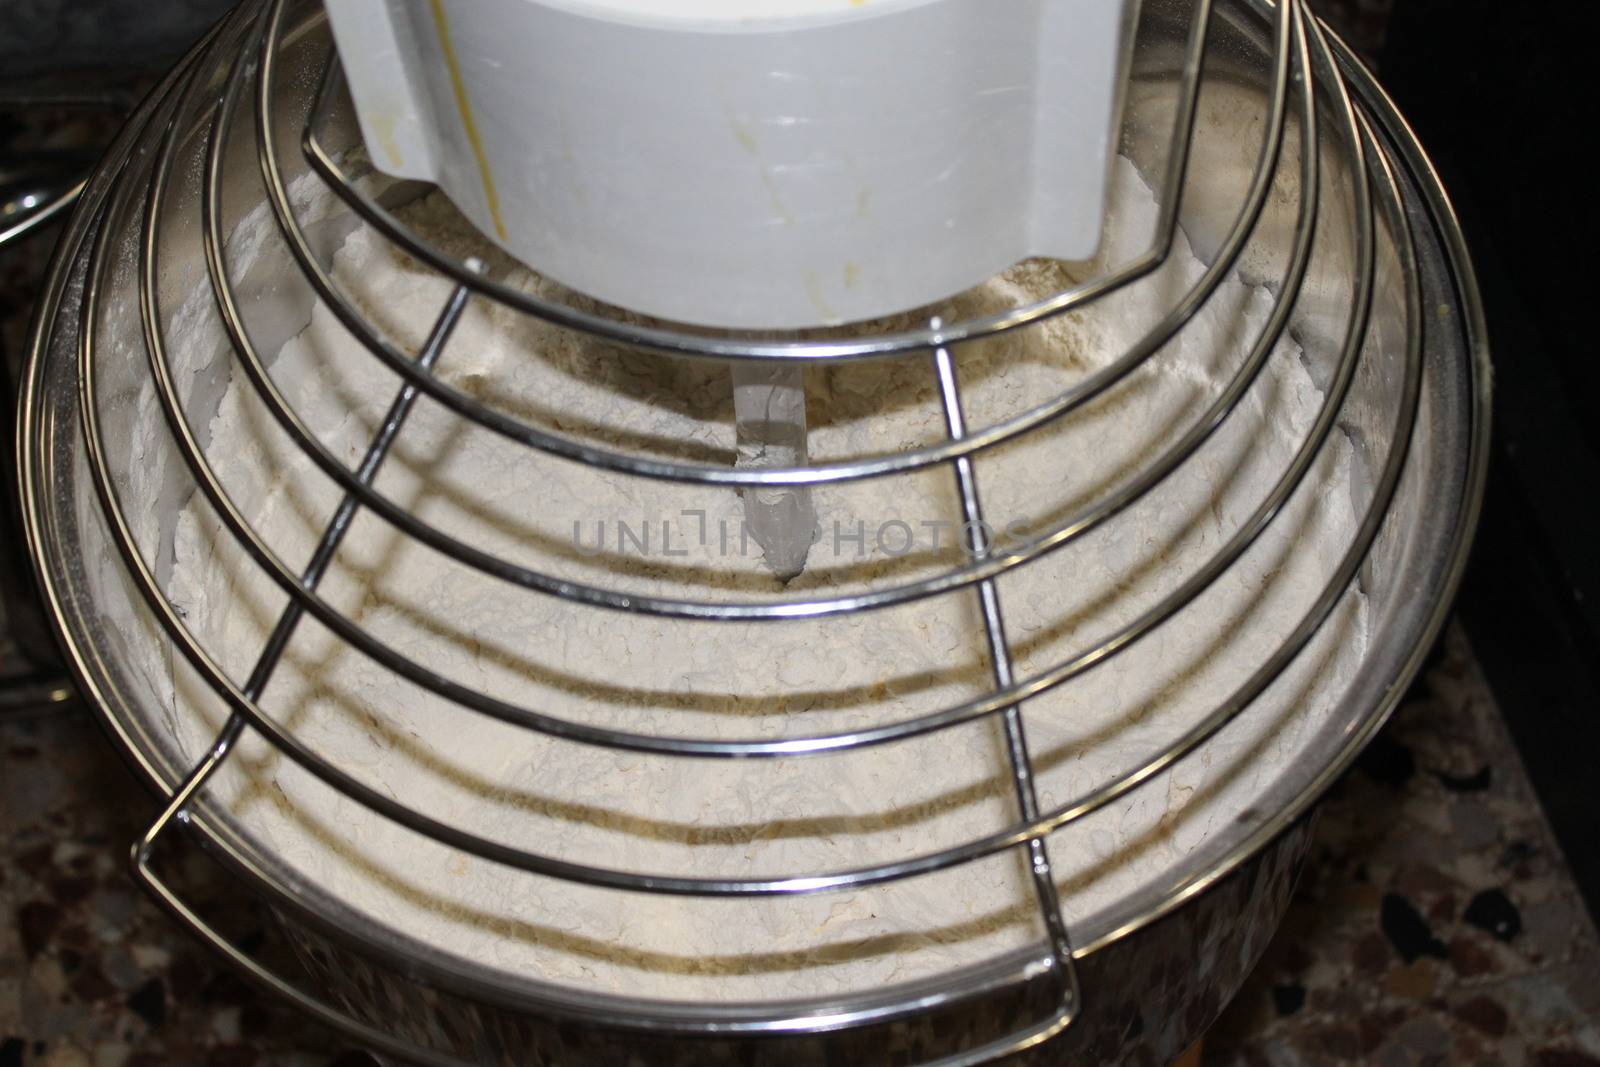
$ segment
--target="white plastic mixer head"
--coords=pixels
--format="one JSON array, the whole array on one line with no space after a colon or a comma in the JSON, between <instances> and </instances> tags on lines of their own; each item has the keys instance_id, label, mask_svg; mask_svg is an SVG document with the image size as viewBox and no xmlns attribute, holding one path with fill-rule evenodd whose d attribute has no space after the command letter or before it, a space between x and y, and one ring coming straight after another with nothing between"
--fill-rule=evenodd
<instances>
[{"instance_id":1,"label":"white plastic mixer head","mask_svg":"<svg viewBox=\"0 0 1600 1067\"><path fill-rule=\"evenodd\" d=\"M480 230L541 273L600 300L661 318L715 327L789 329L869 319L941 300L1029 256L1086 259L1098 245L1133 0L423 0L329 0L327 7L369 151L380 170L437 183Z\"/></svg>"}]
</instances>

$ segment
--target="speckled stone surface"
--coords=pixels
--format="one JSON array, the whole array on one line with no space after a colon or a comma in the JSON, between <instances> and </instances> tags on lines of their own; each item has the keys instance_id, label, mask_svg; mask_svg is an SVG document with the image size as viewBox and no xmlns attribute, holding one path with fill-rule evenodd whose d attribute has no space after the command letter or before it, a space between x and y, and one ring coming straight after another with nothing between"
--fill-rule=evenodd
<instances>
[{"instance_id":1,"label":"speckled stone surface","mask_svg":"<svg viewBox=\"0 0 1600 1067\"><path fill-rule=\"evenodd\" d=\"M1294 906L1266 958L1208 1039L1207 1063L1228 1067L1338 1063L1417 1065L1535 1064L1544 1067L1600 1066L1600 941L1566 869L1486 685L1459 630L1452 630L1426 675L1361 762L1330 794Z\"/></svg>"},{"instance_id":2,"label":"speckled stone surface","mask_svg":"<svg viewBox=\"0 0 1600 1067\"><path fill-rule=\"evenodd\" d=\"M231 7L231 0L162 0L152 3L130 3L125 0L8 0L0 6L0 76L9 79L82 70L101 78L108 70L140 71L168 63Z\"/></svg>"}]
</instances>

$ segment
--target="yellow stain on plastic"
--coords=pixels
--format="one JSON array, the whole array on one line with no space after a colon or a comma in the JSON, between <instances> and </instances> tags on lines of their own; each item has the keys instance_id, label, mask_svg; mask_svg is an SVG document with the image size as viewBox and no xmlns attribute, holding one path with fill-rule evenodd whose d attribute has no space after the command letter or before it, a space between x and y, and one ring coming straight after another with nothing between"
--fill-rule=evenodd
<instances>
[{"instance_id":1,"label":"yellow stain on plastic","mask_svg":"<svg viewBox=\"0 0 1600 1067\"><path fill-rule=\"evenodd\" d=\"M431 0L431 7L441 47L449 73L456 101L465 132L478 166L489 212L497 234L501 240L507 240L507 235L492 174L473 115L460 67L452 45L447 19L442 0Z\"/></svg>"},{"instance_id":2,"label":"yellow stain on plastic","mask_svg":"<svg viewBox=\"0 0 1600 1067\"><path fill-rule=\"evenodd\" d=\"M807 293L815 309L822 317L827 325L833 325L841 323L842 319L831 306L824 291L821 279L815 272L807 272L805 276L805 285Z\"/></svg>"},{"instance_id":3,"label":"yellow stain on plastic","mask_svg":"<svg viewBox=\"0 0 1600 1067\"><path fill-rule=\"evenodd\" d=\"M389 158L391 165L397 169L404 168L404 159L397 140L395 116L387 110L377 110L369 118L369 122L380 145Z\"/></svg>"}]
</instances>

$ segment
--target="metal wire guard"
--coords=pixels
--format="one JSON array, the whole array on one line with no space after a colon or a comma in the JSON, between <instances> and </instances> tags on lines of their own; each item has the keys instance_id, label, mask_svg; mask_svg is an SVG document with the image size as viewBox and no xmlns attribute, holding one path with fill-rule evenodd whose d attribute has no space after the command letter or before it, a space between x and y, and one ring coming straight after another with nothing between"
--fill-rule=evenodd
<instances>
[{"instance_id":1,"label":"metal wire guard","mask_svg":"<svg viewBox=\"0 0 1600 1067\"><path fill-rule=\"evenodd\" d=\"M272 0L236 12L170 81L96 179L98 220L78 317L78 410L93 486L125 568L173 645L231 710L227 725L134 851L137 874L166 906L262 982L373 1046L426 1062L458 1062L401 1042L308 997L262 969L214 932L156 874L149 863L158 838L174 821L187 822L206 785L248 725L333 789L412 830L507 867L595 886L691 896L782 895L862 887L938 871L1016 848L1026 851L1048 940L1035 961L1059 986L1050 1017L939 1062L973 1063L1040 1044L1069 1026L1079 1007L1072 943L1063 925L1046 846L1047 835L1127 794L1197 749L1263 692L1313 637L1358 574L1383 526L1404 473L1421 397L1424 362L1420 270L1390 151L1351 100L1335 47L1299 0L1275 6L1269 116L1247 193L1210 266L1148 335L1100 371L1021 414L987 427L967 428L951 349L1087 306L1147 276L1167 259L1180 217L1212 9L1211 0L1194 2L1155 241L1147 252L1112 272L1026 308L908 333L827 341L741 341L634 324L513 291L423 241L361 189L319 138L340 79L332 51L299 142L307 163L363 222L457 283L420 352L406 353L377 331L322 266L290 201L280 150L277 63L284 46L284 1ZM639 477L710 486L821 484L878 478L943 464L951 467L967 522L983 519L974 461L995 447L1071 414L1121 381L1177 335L1236 266L1262 215L1292 118L1299 130L1299 203L1288 257L1267 322L1233 377L1209 406L1167 450L1101 497L1040 536L929 578L848 595L726 603L661 598L576 583L513 564L431 526L371 486L418 396L424 394L474 424L545 455ZM491 841L418 812L361 782L290 735L257 702L300 619L307 614L381 666L466 709L583 744L683 757L779 759L809 757L901 741L993 716L1003 724L1019 817L1011 827L955 846L879 866L765 879L685 878L584 865ZM613 611L710 622L801 619L880 609L969 588L979 597L995 684L982 698L872 729L781 740L671 737L598 728L500 700L450 680L386 645L320 597L316 588L355 516L362 509L465 566L524 589ZM945 409L948 438L937 446L793 469L743 470L673 462L594 447L517 420L449 386L432 371L468 301L485 299L592 336L650 351L728 360L840 361L927 357ZM1391 442L1354 540L1306 615L1240 687L1171 743L1113 779L1048 811L1039 808L1019 706L1117 656L1193 601L1256 542L1292 497L1333 432L1367 351L1380 218L1393 238L1405 282L1405 355ZM1273 488L1215 555L1151 608L1067 660L1015 678L995 580L1069 544L1135 504L1187 461L1233 413L1290 323L1318 238L1323 121L1348 154L1354 264L1342 346L1316 422ZM103 294L113 288L114 242L136 217L141 237L138 295L144 359L178 451L228 532L290 599L245 685L232 682L169 603L138 545L109 463L96 375ZM208 277L239 366L281 428L346 494L304 572L296 573L262 540L212 471L175 385L160 298L163 217L182 139L199 119L206 141L200 225ZM252 87L256 158L280 234L319 301L403 384L361 463L351 470L317 439L281 394L245 324L225 251L221 187L236 118ZM714 1025L722 1032L778 1033L854 1026L924 1008L881 997L826 1013L776 1012ZM24 453L38 451L23 420Z\"/></svg>"}]
</instances>

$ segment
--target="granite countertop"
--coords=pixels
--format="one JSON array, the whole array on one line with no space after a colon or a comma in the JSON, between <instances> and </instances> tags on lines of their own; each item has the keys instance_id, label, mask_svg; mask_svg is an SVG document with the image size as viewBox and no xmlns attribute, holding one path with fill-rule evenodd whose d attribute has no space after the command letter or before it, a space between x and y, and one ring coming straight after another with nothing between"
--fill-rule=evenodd
<instances>
[{"instance_id":1,"label":"granite countertop","mask_svg":"<svg viewBox=\"0 0 1600 1067\"><path fill-rule=\"evenodd\" d=\"M1453 626L1391 723L1325 800L1310 860L1286 921L1244 990L1208 1036L1206 1063L1231 1067L1344 1063L1380 1066L1535 1064L1539 1067L1600 1066L1600 943L1463 632Z\"/></svg>"}]
</instances>

